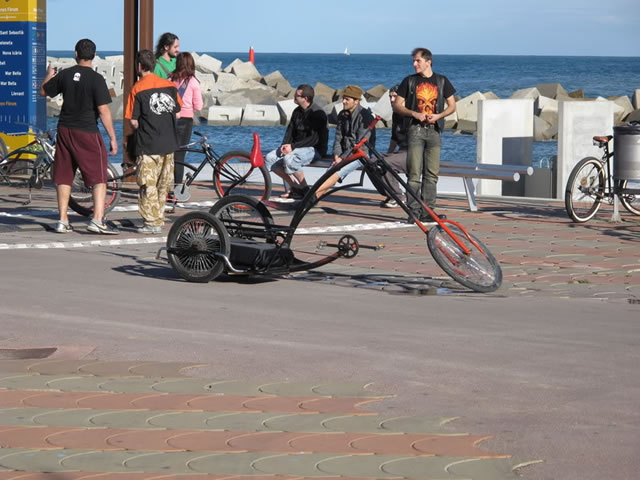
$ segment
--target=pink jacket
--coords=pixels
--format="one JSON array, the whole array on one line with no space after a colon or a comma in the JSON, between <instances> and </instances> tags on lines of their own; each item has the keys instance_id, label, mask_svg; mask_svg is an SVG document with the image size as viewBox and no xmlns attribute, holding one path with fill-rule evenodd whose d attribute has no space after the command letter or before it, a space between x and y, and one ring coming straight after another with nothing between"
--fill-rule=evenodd
<instances>
[{"instance_id":1,"label":"pink jacket","mask_svg":"<svg viewBox=\"0 0 640 480\"><path fill-rule=\"evenodd\" d=\"M182 97L182 107L180 113L180 118L193 118L194 114L194 111L200 111L203 107L203 101L200 87L200 83L195 77L190 77L188 81L188 85ZM182 81L172 81L177 88L181 87Z\"/></svg>"}]
</instances>

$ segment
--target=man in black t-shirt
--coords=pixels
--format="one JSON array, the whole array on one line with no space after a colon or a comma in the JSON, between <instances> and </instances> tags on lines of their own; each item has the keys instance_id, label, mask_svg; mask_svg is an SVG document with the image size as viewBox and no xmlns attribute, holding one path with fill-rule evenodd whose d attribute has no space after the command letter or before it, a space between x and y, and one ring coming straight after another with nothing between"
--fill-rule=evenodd
<instances>
[{"instance_id":1,"label":"man in black t-shirt","mask_svg":"<svg viewBox=\"0 0 640 480\"><path fill-rule=\"evenodd\" d=\"M50 64L40 89L40 95L53 97L62 93L63 103L58 124L54 170L54 181L56 185L58 206L60 217L55 230L59 233L68 233L73 230L69 222L67 213L71 189L76 169L80 168L85 186L92 187L93 205L93 217L87 228L90 232L106 234L116 234L117 230L104 222L104 209L106 193L107 171L107 152L97 125L97 118L99 117L110 139L110 155L116 155L118 148L111 114L108 104L112 101L104 78L93 70L92 63L96 50L95 43L88 39L82 39L75 45L75 56L77 65L57 73Z\"/></svg>"},{"instance_id":2,"label":"man in black t-shirt","mask_svg":"<svg viewBox=\"0 0 640 480\"><path fill-rule=\"evenodd\" d=\"M405 78L399 86L396 100L393 104L394 112L410 118L411 122L407 135L408 146L407 161L408 186L432 209L435 205L437 190L437 184L440 165L441 135L444 129L444 118L456 111L456 106L454 97L455 89L446 77L432 71L432 53L427 48L415 48L412 53L414 69L416 73ZM414 214L408 220L413 223L413 216L423 221L428 220L417 202L407 194L407 204Z\"/></svg>"}]
</instances>

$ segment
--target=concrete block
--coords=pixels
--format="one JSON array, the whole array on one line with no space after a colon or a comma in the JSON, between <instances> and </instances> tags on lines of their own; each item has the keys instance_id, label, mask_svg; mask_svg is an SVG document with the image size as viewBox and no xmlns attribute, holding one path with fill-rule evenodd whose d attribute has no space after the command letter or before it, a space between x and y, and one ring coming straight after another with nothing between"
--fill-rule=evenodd
<instances>
[{"instance_id":1,"label":"concrete block","mask_svg":"<svg viewBox=\"0 0 640 480\"><path fill-rule=\"evenodd\" d=\"M277 103L276 95L274 90L268 91L249 89L241 89L230 92L220 92L217 96L218 104L225 106L243 106L249 104L276 105Z\"/></svg>"},{"instance_id":2,"label":"concrete block","mask_svg":"<svg viewBox=\"0 0 640 480\"><path fill-rule=\"evenodd\" d=\"M208 108L212 106L217 105L217 97L213 94L210 92L202 92L203 102L203 111L208 109Z\"/></svg>"},{"instance_id":3,"label":"concrete block","mask_svg":"<svg viewBox=\"0 0 640 480\"><path fill-rule=\"evenodd\" d=\"M457 112L458 111L454 112L450 115L446 117L445 118L444 128L447 129L456 129L458 124L458 116Z\"/></svg>"},{"instance_id":4,"label":"concrete block","mask_svg":"<svg viewBox=\"0 0 640 480\"><path fill-rule=\"evenodd\" d=\"M511 95L510 99L536 99L540 96L540 92L535 87L526 88L517 90Z\"/></svg>"},{"instance_id":5,"label":"concrete block","mask_svg":"<svg viewBox=\"0 0 640 480\"><path fill-rule=\"evenodd\" d=\"M377 101L387 94L388 90L385 86L381 85L377 85L367 90L364 94L364 98L369 101Z\"/></svg>"},{"instance_id":6,"label":"concrete block","mask_svg":"<svg viewBox=\"0 0 640 480\"><path fill-rule=\"evenodd\" d=\"M640 109L640 89L636 89L633 94L632 99L632 104L634 109Z\"/></svg>"},{"instance_id":7,"label":"concrete block","mask_svg":"<svg viewBox=\"0 0 640 480\"><path fill-rule=\"evenodd\" d=\"M477 163L531 166L533 138L534 133L533 98L507 99L481 100L478 105L477 158ZM508 185L513 182L503 182L495 180L481 180L478 185L478 192L484 195L524 194L524 185Z\"/></svg>"},{"instance_id":8,"label":"concrete block","mask_svg":"<svg viewBox=\"0 0 640 480\"><path fill-rule=\"evenodd\" d=\"M293 99L283 100L278 102L278 108L280 112L281 120L281 124L286 125L288 124L291 118L292 113L297 107Z\"/></svg>"},{"instance_id":9,"label":"concrete block","mask_svg":"<svg viewBox=\"0 0 640 480\"><path fill-rule=\"evenodd\" d=\"M639 121L640 121L640 109L636 109L627 116L625 120L626 122Z\"/></svg>"},{"instance_id":10,"label":"concrete block","mask_svg":"<svg viewBox=\"0 0 640 480\"><path fill-rule=\"evenodd\" d=\"M198 73L196 76L200 83L200 88L203 94L206 92L219 91L218 87L216 85L216 76L212 73Z\"/></svg>"},{"instance_id":11,"label":"concrete block","mask_svg":"<svg viewBox=\"0 0 640 480\"><path fill-rule=\"evenodd\" d=\"M118 95L120 96L113 97L111 102L109 106L113 119L122 119L124 116L124 110L123 99L122 95Z\"/></svg>"},{"instance_id":12,"label":"concrete block","mask_svg":"<svg viewBox=\"0 0 640 480\"><path fill-rule=\"evenodd\" d=\"M212 106L208 108L207 122L212 125L233 125L235 126L240 125L242 118L243 108L236 106Z\"/></svg>"},{"instance_id":13,"label":"concrete block","mask_svg":"<svg viewBox=\"0 0 640 480\"><path fill-rule=\"evenodd\" d=\"M243 63L243 61L238 58L235 58L230 64L226 66L223 70L224 73L232 73L233 68L237 65Z\"/></svg>"},{"instance_id":14,"label":"concrete block","mask_svg":"<svg viewBox=\"0 0 640 480\"><path fill-rule=\"evenodd\" d=\"M374 115L378 115L382 117L385 122L391 122L393 112L389 96L388 94L389 90L387 90L379 99L376 104L372 111L373 111Z\"/></svg>"},{"instance_id":15,"label":"concrete block","mask_svg":"<svg viewBox=\"0 0 640 480\"><path fill-rule=\"evenodd\" d=\"M222 72L216 72L214 74L216 82L216 86L219 91L226 92L231 91L233 86L238 80L236 76L230 73Z\"/></svg>"},{"instance_id":16,"label":"concrete block","mask_svg":"<svg viewBox=\"0 0 640 480\"><path fill-rule=\"evenodd\" d=\"M538 107L541 112L555 112L557 115L558 107L558 101L549 97L543 96L542 95L538 97Z\"/></svg>"},{"instance_id":17,"label":"concrete block","mask_svg":"<svg viewBox=\"0 0 640 480\"><path fill-rule=\"evenodd\" d=\"M550 83L546 84L540 84L536 86L536 88L540 95L554 99L559 95L567 95L566 90L558 83Z\"/></svg>"},{"instance_id":18,"label":"concrete block","mask_svg":"<svg viewBox=\"0 0 640 480\"><path fill-rule=\"evenodd\" d=\"M277 105L261 105L249 104L245 106L241 122L241 126L279 126L281 123L281 116Z\"/></svg>"},{"instance_id":19,"label":"concrete block","mask_svg":"<svg viewBox=\"0 0 640 480\"><path fill-rule=\"evenodd\" d=\"M500 97L496 94L495 93L490 91L485 93L484 94L485 99L489 100L492 99L499 99Z\"/></svg>"},{"instance_id":20,"label":"concrete block","mask_svg":"<svg viewBox=\"0 0 640 480\"><path fill-rule=\"evenodd\" d=\"M614 120L615 124L623 123L623 121L634 109L631 101L628 96L620 96L608 98L615 103L614 110Z\"/></svg>"},{"instance_id":21,"label":"concrete block","mask_svg":"<svg viewBox=\"0 0 640 480\"><path fill-rule=\"evenodd\" d=\"M313 88L315 93L315 98L321 97L326 99L329 103L333 102L336 97L336 90L322 83L318 82Z\"/></svg>"},{"instance_id":22,"label":"concrete block","mask_svg":"<svg viewBox=\"0 0 640 480\"><path fill-rule=\"evenodd\" d=\"M234 74L239 78L246 80L260 80L262 76L255 66L255 65L250 62L243 62L235 64L230 72Z\"/></svg>"},{"instance_id":23,"label":"concrete block","mask_svg":"<svg viewBox=\"0 0 640 480\"><path fill-rule=\"evenodd\" d=\"M612 135L613 131L613 102L603 101L582 102L578 101L560 101L559 106L558 151L556 188L559 200L564 195L565 187L571 171L577 162L588 156L600 157L601 151L598 147L593 145L592 136Z\"/></svg>"},{"instance_id":24,"label":"concrete block","mask_svg":"<svg viewBox=\"0 0 640 480\"><path fill-rule=\"evenodd\" d=\"M584 91L581 89L580 89L568 93L567 96L571 98L584 98ZM556 97L556 99L561 99L558 97Z\"/></svg>"},{"instance_id":25,"label":"concrete block","mask_svg":"<svg viewBox=\"0 0 640 480\"><path fill-rule=\"evenodd\" d=\"M46 113L47 117L58 117L60 114L61 108L61 104L59 104L52 99L46 102Z\"/></svg>"},{"instance_id":26,"label":"concrete block","mask_svg":"<svg viewBox=\"0 0 640 480\"><path fill-rule=\"evenodd\" d=\"M456 128L459 132L469 134L475 134L477 131L477 121L470 120L458 118L458 120L456 124Z\"/></svg>"},{"instance_id":27,"label":"concrete block","mask_svg":"<svg viewBox=\"0 0 640 480\"><path fill-rule=\"evenodd\" d=\"M542 119L551 125L557 125L558 121L558 115L557 111L549 110L545 111L542 111L539 116Z\"/></svg>"},{"instance_id":28,"label":"concrete block","mask_svg":"<svg viewBox=\"0 0 640 480\"><path fill-rule=\"evenodd\" d=\"M219 60L206 54L202 54L197 60L196 65L197 70L203 73L215 73L220 71L223 63Z\"/></svg>"},{"instance_id":29,"label":"concrete block","mask_svg":"<svg viewBox=\"0 0 640 480\"><path fill-rule=\"evenodd\" d=\"M470 95L461 99L456 102L456 110L459 121L477 122L478 114L478 102L485 99L484 93L479 92L475 92ZM473 131L475 131L474 127Z\"/></svg>"},{"instance_id":30,"label":"concrete block","mask_svg":"<svg viewBox=\"0 0 640 480\"><path fill-rule=\"evenodd\" d=\"M284 82L289 83L279 70L275 71L270 73L262 77L260 81L264 84L275 88L278 83Z\"/></svg>"},{"instance_id":31,"label":"concrete block","mask_svg":"<svg viewBox=\"0 0 640 480\"><path fill-rule=\"evenodd\" d=\"M548 130L552 125L546 121L542 118L534 115L534 141L544 141L544 132Z\"/></svg>"}]
</instances>

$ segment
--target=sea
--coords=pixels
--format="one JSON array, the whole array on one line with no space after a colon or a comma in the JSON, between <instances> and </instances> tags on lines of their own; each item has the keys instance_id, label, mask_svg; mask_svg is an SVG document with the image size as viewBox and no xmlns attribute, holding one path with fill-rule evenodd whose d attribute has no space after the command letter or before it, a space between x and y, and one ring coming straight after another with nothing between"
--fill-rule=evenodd
<instances>
[{"instance_id":1,"label":"sea","mask_svg":"<svg viewBox=\"0 0 640 480\"><path fill-rule=\"evenodd\" d=\"M475 92L492 92L501 98L509 98L514 91L546 83L559 83L569 92L582 89L586 97L632 96L635 90L640 88L640 57L531 56L476 55L435 55L433 63L434 70L447 76L456 89L456 95L463 97ZM255 65L263 76L277 70L293 85L322 83L334 88L341 88L349 84L357 84L365 90L381 84L388 88L399 83L406 76L413 73L412 60L410 54L350 54L262 53L255 51ZM267 151L279 146L286 127L242 127L210 126L204 123L193 128L210 136L215 151L221 154L230 150L250 150L254 130L260 134L263 151ZM474 163L476 159L476 137L447 131L443 135L442 160ZM557 141L533 142L533 167L548 166L557 152ZM237 58L248 61L248 52L196 52L200 54L205 53L220 60L224 67ZM390 137L389 129L380 129L377 138L377 147L385 151ZM54 57L73 57L73 52L51 50L46 55ZM98 51L100 57L123 54L119 51ZM118 137L122 135L122 121L116 119L115 126ZM47 128L55 128L56 120L49 118ZM111 158L113 162L122 163L119 155ZM199 159L187 157L190 162Z\"/></svg>"}]
</instances>

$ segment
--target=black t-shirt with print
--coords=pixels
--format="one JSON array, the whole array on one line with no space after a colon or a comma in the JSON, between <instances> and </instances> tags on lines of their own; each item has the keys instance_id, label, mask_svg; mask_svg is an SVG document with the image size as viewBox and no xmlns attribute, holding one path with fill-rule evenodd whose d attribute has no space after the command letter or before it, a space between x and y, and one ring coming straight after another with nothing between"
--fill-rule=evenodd
<instances>
[{"instance_id":1,"label":"black t-shirt with print","mask_svg":"<svg viewBox=\"0 0 640 480\"><path fill-rule=\"evenodd\" d=\"M428 114L439 113L436 107L439 93L437 85L436 74L428 78L418 74L414 74L405 78L401 83L397 92L399 96L405 98L405 107L413 111ZM455 89L446 76L438 75L444 78L443 92L444 100L455 94Z\"/></svg>"},{"instance_id":2,"label":"black t-shirt with print","mask_svg":"<svg viewBox=\"0 0 640 480\"><path fill-rule=\"evenodd\" d=\"M53 97L61 93L63 97L63 104L59 118L58 125L91 133L99 132L97 121L99 114L97 107L111 103L111 98L104 78L90 67L77 65L61 71L47 82L43 87L45 92L48 96Z\"/></svg>"}]
</instances>

